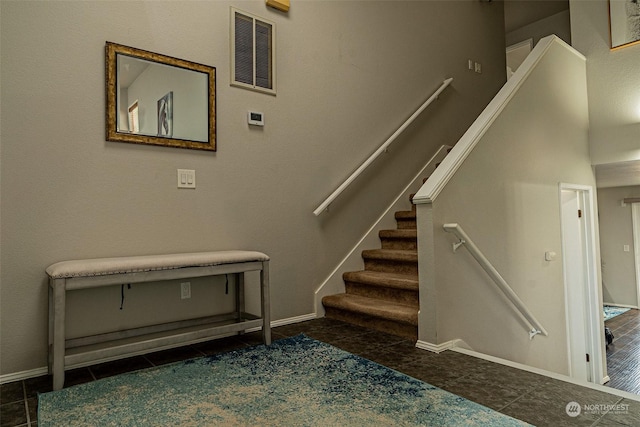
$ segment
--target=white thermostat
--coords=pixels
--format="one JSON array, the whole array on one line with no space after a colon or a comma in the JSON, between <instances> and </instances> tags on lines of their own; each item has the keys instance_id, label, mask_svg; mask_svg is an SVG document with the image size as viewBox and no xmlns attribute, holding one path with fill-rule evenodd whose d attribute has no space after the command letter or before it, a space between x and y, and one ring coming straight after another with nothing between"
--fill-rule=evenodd
<instances>
[{"instance_id":1,"label":"white thermostat","mask_svg":"<svg viewBox=\"0 0 640 427\"><path fill-rule=\"evenodd\" d=\"M247 114L248 122L251 125L261 126L264 126L264 117L263 113L259 112L252 111L248 111L248 116Z\"/></svg>"}]
</instances>

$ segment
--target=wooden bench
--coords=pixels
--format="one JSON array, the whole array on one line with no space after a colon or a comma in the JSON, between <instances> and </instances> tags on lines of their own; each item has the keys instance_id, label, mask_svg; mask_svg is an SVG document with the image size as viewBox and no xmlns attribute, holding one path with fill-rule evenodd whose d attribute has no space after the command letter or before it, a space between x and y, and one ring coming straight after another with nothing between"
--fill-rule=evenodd
<instances>
[{"instance_id":1,"label":"wooden bench","mask_svg":"<svg viewBox=\"0 0 640 427\"><path fill-rule=\"evenodd\" d=\"M53 375L53 390L63 388L66 369L102 362L203 341L222 335L226 336L261 326L265 345L271 344L269 288L269 257L263 253L250 251L220 251L210 252L63 261L50 266L45 270L49 277L49 373ZM161 324L66 340L65 309L66 293L69 291L127 284L220 275L235 274L236 298L235 311L228 314ZM260 271L261 317L244 313L244 272Z\"/></svg>"}]
</instances>

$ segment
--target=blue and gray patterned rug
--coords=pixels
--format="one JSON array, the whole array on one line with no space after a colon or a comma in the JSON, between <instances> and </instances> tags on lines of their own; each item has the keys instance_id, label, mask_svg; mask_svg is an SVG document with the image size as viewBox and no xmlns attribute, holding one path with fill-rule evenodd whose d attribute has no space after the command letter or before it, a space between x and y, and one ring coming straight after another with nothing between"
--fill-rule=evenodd
<instances>
[{"instance_id":1,"label":"blue and gray patterned rug","mask_svg":"<svg viewBox=\"0 0 640 427\"><path fill-rule=\"evenodd\" d=\"M628 309L630 308L625 308L621 307L604 305L603 307L604 315L604 319L605 321L624 313L630 310Z\"/></svg>"},{"instance_id":2,"label":"blue and gray patterned rug","mask_svg":"<svg viewBox=\"0 0 640 427\"><path fill-rule=\"evenodd\" d=\"M273 342L271 346L258 346L209 357L205 357L121 375L39 395L38 422L39 427L57 426L341 426L522 426L527 424L398 372L302 335Z\"/></svg>"}]
</instances>

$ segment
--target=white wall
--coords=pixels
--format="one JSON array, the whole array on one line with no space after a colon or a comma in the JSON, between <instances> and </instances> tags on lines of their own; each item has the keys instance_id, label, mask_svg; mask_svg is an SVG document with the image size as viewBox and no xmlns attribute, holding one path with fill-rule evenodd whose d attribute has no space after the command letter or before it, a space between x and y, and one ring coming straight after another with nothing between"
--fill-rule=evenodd
<instances>
[{"instance_id":1,"label":"white wall","mask_svg":"<svg viewBox=\"0 0 640 427\"><path fill-rule=\"evenodd\" d=\"M432 223L433 247L427 249L433 271L421 262L421 297L423 287L430 291L438 312L434 319L421 308L420 340L437 339L436 345L460 338L475 351L563 374L568 374L567 344L560 219L559 182L596 186L588 151L588 122L585 60L560 42L555 41L475 147L432 205L418 205L419 227ZM444 223L459 223L549 333L549 337L539 336L530 341L527 330L488 276L463 247L454 253L451 246L457 239L442 229ZM559 256L553 261L545 261L545 251L555 251Z\"/></svg>"},{"instance_id":2,"label":"white wall","mask_svg":"<svg viewBox=\"0 0 640 427\"><path fill-rule=\"evenodd\" d=\"M624 198L640 197L640 186L625 186L627 187L598 188L598 206L600 221L600 240L602 264L602 277L603 299L605 303L618 304L632 306L637 306L638 302L635 263L632 216L632 204L621 205ZM629 245L629 252L624 251L624 245Z\"/></svg>"},{"instance_id":3,"label":"white wall","mask_svg":"<svg viewBox=\"0 0 640 427\"><path fill-rule=\"evenodd\" d=\"M504 82L504 39L502 3L470 1L295 2L288 14L277 12L258 1L91 2L0 2L1 74L1 219L0 358L2 375L46 366L47 318L46 266L64 259L234 249L259 250L271 255L272 319L278 320L314 312L314 290L440 145L455 142ZM217 67L218 149L216 153L105 141L104 48L106 40ZM211 301L214 311L224 310L234 299L222 287L206 293L204 281L193 284L191 300L181 300L177 283L135 286L128 292L121 311L119 287L73 295L68 312L71 336L201 313ZM276 97L229 86L229 8L231 4L277 23L278 92ZM312 214L313 209L402 123L448 76L455 82L390 151L319 219ZM176 190L176 168L196 169L197 190ZM261 129L248 127L245 113L251 108L265 113L266 125ZM482 64L482 75L466 70L469 57ZM248 296L254 305L258 294L250 290Z\"/></svg>"},{"instance_id":4,"label":"white wall","mask_svg":"<svg viewBox=\"0 0 640 427\"><path fill-rule=\"evenodd\" d=\"M570 0L572 44L575 48L587 57L587 74L589 99L590 143L591 157L594 165L635 160L640 160L640 144L637 139L640 132L640 91L638 91L638 75L640 75L640 45L631 46L614 51L610 51L610 42L607 0L594 0L588 1Z\"/></svg>"},{"instance_id":5,"label":"white wall","mask_svg":"<svg viewBox=\"0 0 640 427\"><path fill-rule=\"evenodd\" d=\"M208 96L208 75L200 72L188 72L181 68L155 64L146 68L128 88L127 95L125 102L127 106L138 100L140 134L158 136L158 116L157 101L168 93L173 91L173 138L185 139L195 141L208 141L208 118L207 114Z\"/></svg>"}]
</instances>

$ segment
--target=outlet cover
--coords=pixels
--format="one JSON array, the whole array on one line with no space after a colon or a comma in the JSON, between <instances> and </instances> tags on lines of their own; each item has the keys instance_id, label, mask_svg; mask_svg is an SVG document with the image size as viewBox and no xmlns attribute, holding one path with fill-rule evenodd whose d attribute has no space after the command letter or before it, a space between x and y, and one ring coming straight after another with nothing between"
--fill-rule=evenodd
<instances>
[{"instance_id":1,"label":"outlet cover","mask_svg":"<svg viewBox=\"0 0 640 427\"><path fill-rule=\"evenodd\" d=\"M182 283L181 284L181 299L187 299L191 298L191 293L190 282L184 282Z\"/></svg>"}]
</instances>

